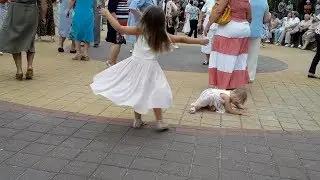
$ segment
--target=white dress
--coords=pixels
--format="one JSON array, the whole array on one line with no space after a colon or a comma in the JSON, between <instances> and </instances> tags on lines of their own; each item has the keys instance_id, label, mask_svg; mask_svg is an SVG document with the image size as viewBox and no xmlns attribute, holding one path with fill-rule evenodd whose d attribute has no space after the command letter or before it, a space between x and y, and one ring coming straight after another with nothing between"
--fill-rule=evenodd
<instances>
[{"instance_id":1,"label":"white dress","mask_svg":"<svg viewBox=\"0 0 320 180\"><path fill-rule=\"evenodd\" d=\"M189 3L188 3L185 9L185 12L186 16L185 21L182 32L185 33L189 33L190 31L190 24L189 15L188 11L190 7L191 7L193 6Z\"/></svg>"},{"instance_id":2,"label":"white dress","mask_svg":"<svg viewBox=\"0 0 320 180\"><path fill-rule=\"evenodd\" d=\"M101 95L109 99L118 105L122 105L131 106L137 112L141 114L147 114L149 109L156 108L168 108L172 106L172 92L165 75L158 62L159 56L151 50L143 36L140 36L135 44L132 56L101 72L95 76L91 85L93 92L97 95Z\"/></svg>"},{"instance_id":3,"label":"white dress","mask_svg":"<svg viewBox=\"0 0 320 180\"><path fill-rule=\"evenodd\" d=\"M221 113L225 113L224 101L221 97L220 95L223 94L230 96L230 91L217 89L210 88L203 91L200 96L196 101L197 102L192 103L191 106L196 108L197 109L198 109L209 106L210 107L214 106L216 110L216 112Z\"/></svg>"},{"instance_id":4,"label":"white dress","mask_svg":"<svg viewBox=\"0 0 320 180\"><path fill-rule=\"evenodd\" d=\"M210 27L210 29L208 33L206 38L210 39L209 40L209 43L206 45L202 45L201 48L201 52L205 54L210 54L212 50L213 39L218 25L215 23L213 23ZM201 10L205 15L206 16L204 21L203 24L203 29L205 29L209 20L209 19L211 12L212 8L215 4L216 0L207 0L205 4Z\"/></svg>"}]
</instances>

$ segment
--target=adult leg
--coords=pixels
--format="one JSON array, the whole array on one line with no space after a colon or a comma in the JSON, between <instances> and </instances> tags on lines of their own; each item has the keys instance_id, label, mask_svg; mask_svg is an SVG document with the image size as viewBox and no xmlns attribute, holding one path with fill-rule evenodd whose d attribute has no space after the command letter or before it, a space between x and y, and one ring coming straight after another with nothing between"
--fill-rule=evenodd
<instances>
[{"instance_id":1,"label":"adult leg","mask_svg":"<svg viewBox=\"0 0 320 180\"><path fill-rule=\"evenodd\" d=\"M309 69L309 72L308 77L313 78L317 76L315 76L316 70L316 68L319 62L320 58L320 48L317 48L317 52L313 59L313 60ZM320 35L316 34L315 37L317 45L317 47L320 47Z\"/></svg>"},{"instance_id":2,"label":"adult leg","mask_svg":"<svg viewBox=\"0 0 320 180\"><path fill-rule=\"evenodd\" d=\"M198 29L197 24L198 26L198 20L194 20L196 21L193 23L195 23L195 27L194 38L197 38L198 33Z\"/></svg>"},{"instance_id":3,"label":"adult leg","mask_svg":"<svg viewBox=\"0 0 320 180\"><path fill-rule=\"evenodd\" d=\"M138 113L135 111L134 112L135 119L132 126L135 128L140 128L146 124L143 120L142 122L142 115Z\"/></svg>"},{"instance_id":4,"label":"adult leg","mask_svg":"<svg viewBox=\"0 0 320 180\"><path fill-rule=\"evenodd\" d=\"M87 61L90 60L88 53L89 47L90 47L90 43L86 42L84 44L84 53L83 60Z\"/></svg>"},{"instance_id":5,"label":"adult leg","mask_svg":"<svg viewBox=\"0 0 320 180\"><path fill-rule=\"evenodd\" d=\"M257 66L258 57L260 52L260 43L261 39L259 38L250 38L250 44L248 54L248 61L247 63L249 75L250 81L254 81L255 79L256 72Z\"/></svg>"},{"instance_id":6,"label":"adult leg","mask_svg":"<svg viewBox=\"0 0 320 180\"><path fill-rule=\"evenodd\" d=\"M168 124L163 121L162 110L161 108L154 108L153 110L155 115L156 121L156 126L157 130L161 131L168 130Z\"/></svg>"},{"instance_id":7,"label":"adult leg","mask_svg":"<svg viewBox=\"0 0 320 180\"><path fill-rule=\"evenodd\" d=\"M284 39L287 32L288 31L284 30L281 32L281 34L279 38L278 45L282 45L282 43Z\"/></svg>"},{"instance_id":8,"label":"adult leg","mask_svg":"<svg viewBox=\"0 0 320 180\"><path fill-rule=\"evenodd\" d=\"M22 80L23 75L22 68L22 58L21 53L14 53L13 55L12 53L13 59L14 59L17 71L16 75L16 79L18 80Z\"/></svg>"},{"instance_id":9,"label":"adult leg","mask_svg":"<svg viewBox=\"0 0 320 180\"><path fill-rule=\"evenodd\" d=\"M291 35L292 31L287 31L285 35L285 42L286 46L292 45L291 44Z\"/></svg>"},{"instance_id":10,"label":"adult leg","mask_svg":"<svg viewBox=\"0 0 320 180\"><path fill-rule=\"evenodd\" d=\"M70 53L76 53L76 44L74 40L71 41L71 46Z\"/></svg>"},{"instance_id":11,"label":"adult leg","mask_svg":"<svg viewBox=\"0 0 320 180\"><path fill-rule=\"evenodd\" d=\"M61 36L59 38L59 43L58 52L64 52L64 48L63 50L65 39L67 39Z\"/></svg>"},{"instance_id":12,"label":"adult leg","mask_svg":"<svg viewBox=\"0 0 320 180\"><path fill-rule=\"evenodd\" d=\"M115 65L117 63L119 54L120 53L121 45L119 44L111 44L109 52L108 63L111 65Z\"/></svg>"},{"instance_id":13,"label":"adult leg","mask_svg":"<svg viewBox=\"0 0 320 180\"><path fill-rule=\"evenodd\" d=\"M98 14L100 13L96 13L95 16L94 34L94 47L98 47L100 45L101 31L101 15Z\"/></svg>"},{"instance_id":14,"label":"adult leg","mask_svg":"<svg viewBox=\"0 0 320 180\"><path fill-rule=\"evenodd\" d=\"M26 53L27 55L27 66L26 79L32 79L33 77L33 62L35 53L33 52L28 52Z\"/></svg>"},{"instance_id":15,"label":"adult leg","mask_svg":"<svg viewBox=\"0 0 320 180\"><path fill-rule=\"evenodd\" d=\"M193 32L195 29L194 30L194 26L193 22L194 24L193 20L190 20L190 31L188 35L190 38L192 36Z\"/></svg>"},{"instance_id":16,"label":"adult leg","mask_svg":"<svg viewBox=\"0 0 320 180\"><path fill-rule=\"evenodd\" d=\"M81 41L75 41L76 52L77 50L75 57L71 59L76 60L81 60L82 55L81 54Z\"/></svg>"}]
</instances>

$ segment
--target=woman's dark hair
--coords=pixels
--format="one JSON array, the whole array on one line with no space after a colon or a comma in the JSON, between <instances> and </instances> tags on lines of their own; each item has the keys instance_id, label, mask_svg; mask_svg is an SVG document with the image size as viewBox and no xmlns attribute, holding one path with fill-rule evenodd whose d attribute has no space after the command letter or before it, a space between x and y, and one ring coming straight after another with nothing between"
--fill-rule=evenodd
<instances>
[{"instance_id":1,"label":"woman's dark hair","mask_svg":"<svg viewBox=\"0 0 320 180\"><path fill-rule=\"evenodd\" d=\"M193 0L190 0L189 4L190 3L192 6L193 4Z\"/></svg>"},{"instance_id":2,"label":"woman's dark hair","mask_svg":"<svg viewBox=\"0 0 320 180\"><path fill-rule=\"evenodd\" d=\"M168 51L170 50L171 42L167 34L166 29L166 24L164 11L159 7L155 6L151 6L143 14L139 23L139 27L143 36L144 36L150 48L155 52L163 52Z\"/></svg>"}]
</instances>

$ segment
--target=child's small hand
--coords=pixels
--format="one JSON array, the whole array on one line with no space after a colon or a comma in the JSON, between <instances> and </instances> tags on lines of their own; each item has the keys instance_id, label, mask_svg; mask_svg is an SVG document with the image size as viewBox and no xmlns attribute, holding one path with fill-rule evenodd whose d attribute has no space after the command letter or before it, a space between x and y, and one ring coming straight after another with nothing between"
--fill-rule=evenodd
<instances>
[{"instance_id":1,"label":"child's small hand","mask_svg":"<svg viewBox=\"0 0 320 180\"><path fill-rule=\"evenodd\" d=\"M207 45L209 43L209 39L202 39L200 43L202 45Z\"/></svg>"},{"instance_id":2,"label":"child's small hand","mask_svg":"<svg viewBox=\"0 0 320 180\"><path fill-rule=\"evenodd\" d=\"M107 16L108 12L109 11L105 8L101 8L100 11L100 15L105 16Z\"/></svg>"}]
</instances>

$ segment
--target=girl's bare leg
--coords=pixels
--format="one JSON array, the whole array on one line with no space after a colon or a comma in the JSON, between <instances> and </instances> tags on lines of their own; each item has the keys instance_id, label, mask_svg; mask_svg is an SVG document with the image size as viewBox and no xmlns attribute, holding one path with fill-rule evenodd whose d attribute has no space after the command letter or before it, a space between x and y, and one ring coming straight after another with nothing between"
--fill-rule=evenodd
<instances>
[{"instance_id":1,"label":"girl's bare leg","mask_svg":"<svg viewBox=\"0 0 320 180\"><path fill-rule=\"evenodd\" d=\"M154 108L153 110L155 115L156 121L156 129L159 131L163 131L168 130L168 124L163 121L162 109L160 108Z\"/></svg>"},{"instance_id":2,"label":"girl's bare leg","mask_svg":"<svg viewBox=\"0 0 320 180\"><path fill-rule=\"evenodd\" d=\"M75 41L76 49L77 52L76 53L75 58L74 56L73 60L81 60L82 55L81 54L81 42L79 41Z\"/></svg>"},{"instance_id":3,"label":"girl's bare leg","mask_svg":"<svg viewBox=\"0 0 320 180\"><path fill-rule=\"evenodd\" d=\"M138 113L135 111L134 110L135 121L134 119L133 126L135 128L140 128L145 125L147 124L143 121L142 120L142 115Z\"/></svg>"},{"instance_id":4,"label":"girl's bare leg","mask_svg":"<svg viewBox=\"0 0 320 180\"><path fill-rule=\"evenodd\" d=\"M60 36L59 39L59 48L63 48L64 47L64 43L66 38Z\"/></svg>"},{"instance_id":5,"label":"girl's bare leg","mask_svg":"<svg viewBox=\"0 0 320 180\"><path fill-rule=\"evenodd\" d=\"M21 53L14 53L16 54L12 54L14 60L16 65L17 73L18 74L22 74L23 73L22 70L22 57Z\"/></svg>"}]
</instances>

